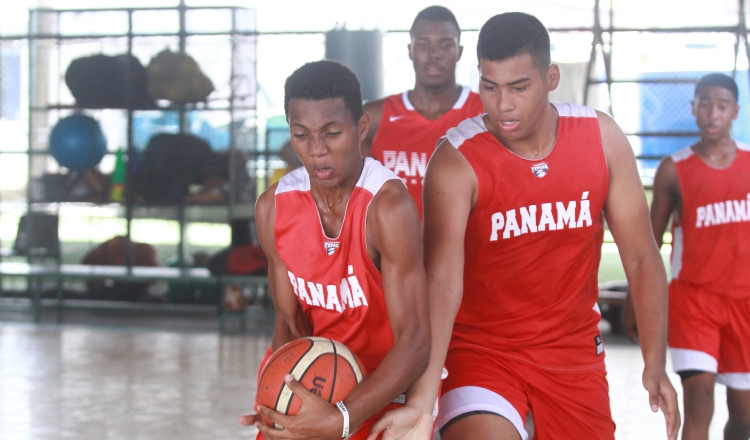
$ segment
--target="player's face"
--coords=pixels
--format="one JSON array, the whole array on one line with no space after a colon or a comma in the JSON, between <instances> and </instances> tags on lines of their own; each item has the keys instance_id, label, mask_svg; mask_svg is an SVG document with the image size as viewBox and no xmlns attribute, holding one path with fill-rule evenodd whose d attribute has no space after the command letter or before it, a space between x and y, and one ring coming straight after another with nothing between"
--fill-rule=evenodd
<instances>
[{"instance_id":1,"label":"player's face","mask_svg":"<svg viewBox=\"0 0 750 440\"><path fill-rule=\"evenodd\" d=\"M524 54L501 61L480 60L479 67L480 80L479 93L487 114L485 121L488 129L501 141L515 141L524 139L534 134L542 119L546 117L549 104L549 92L555 89L559 82L559 66L552 64L544 74L533 64L531 55Z\"/></svg>"},{"instance_id":2,"label":"player's face","mask_svg":"<svg viewBox=\"0 0 750 440\"><path fill-rule=\"evenodd\" d=\"M722 87L715 86L701 87L692 103L692 111L701 134L701 138L707 140L716 140L721 138L730 136L732 121L738 117L739 107L736 102L733 94L728 90Z\"/></svg>"},{"instance_id":3,"label":"player's face","mask_svg":"<svg viewBox=\"0 0 750 440\"><path fill-rule=\"evenodd\" d=\"M429 87L437 87L447 85L453 85L455 81L455 67L461 56L463 48L459 44L459 31L453 23L442 21L418 20L411 35L411 44L408 45L410 58L413 63L417 84Z\"/></svg>"},{"instance_id":4,"label":"player's face","mask_svg":"<svg viewBox=\"0 0 750 440\"><path fill-rule=\"evenodd\" d=\"M308 172L313 185L325 188L331 188L344 185L352 179L357 179L362 163L360 151L360 143L366 135L370 117L365 113L358 121L354 121L351 114L346 108L342 97L320 100L292 99L289 103L289 121L292 147Z\"/></svg>"}]
</instances>

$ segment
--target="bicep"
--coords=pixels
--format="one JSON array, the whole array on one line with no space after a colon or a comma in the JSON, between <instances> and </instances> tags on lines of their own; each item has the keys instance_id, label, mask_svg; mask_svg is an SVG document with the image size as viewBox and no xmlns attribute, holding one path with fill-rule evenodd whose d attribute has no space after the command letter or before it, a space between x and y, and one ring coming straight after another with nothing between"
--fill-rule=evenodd
<instances>
[{"instance_id":1,"label":"bicep","mask_svg":"<svg viewBox=\"0 0 750 440\"><path fill-rule=\"evenodd\" d=\"M428 166L425 177L424 192L425 263L431 295L439 295L457 293L459 304L462 287L464 260L464 239L469 215L476 197L476 178L470 166L452 145L444 141L437 149Z\"/></svg>"},{"instance_id":2,"label":"bicep","mask_svg":"<svg viewBox=\"0 0 750 440\"><path fill-rule=\"evenodd\" d=\"M622 131L609 117L600 116L602 139L607 159L610 177L609 186L604 212L609 228L617 244L624 262L629 258L641 256L646 252L655 249L647 202L644 189L638 172L633 151L626 137Z\"/></svg>"},{"instance_id":3,"label":"bicep","mask_svg":"<svg viewBox=\"0 0 750 440\"><path fill-rule=\"evenodd\" d=\"M663 235L666 230L669 219L674 211L677 201L677 196L675 188L678 184L674 162L669 158L665 158L660 164L654 177L653 192L653 196L650 213L654 236L659 246L663 243Z\"/></svg>"},{"instance_id":4,"label":"bicep","mask_svg":"<svg viewBox=\"0 0 750 440\"><path fill-rule=\"evenodd\" d=\"M276 251L274 227L275 215L275 205L274 194L275 186L273 186L261 195L256 206L256 222L259 240L269 263L268 270L269 294L272 299L276 313L275 324L275 330L272 344L274 350L285 343L297 338L311 334L311 327L295 295L285 264Z\"/></svg>"},{"instance_id":5,"label":"bicep","mask_svg":"<svg viewBox=\"0 0 750 440\"><path fill-rule=\"evenodd\" d=\"M399 182L393 182L393 186L382 193L370 212L374 243L380 257L380 265L388 313L392 328L396 336L413 325L426 326L427 319L427 305L426 280L423 262L422 239L422 229L417 208L405 187Z\"/></svg>"}]
</instances>

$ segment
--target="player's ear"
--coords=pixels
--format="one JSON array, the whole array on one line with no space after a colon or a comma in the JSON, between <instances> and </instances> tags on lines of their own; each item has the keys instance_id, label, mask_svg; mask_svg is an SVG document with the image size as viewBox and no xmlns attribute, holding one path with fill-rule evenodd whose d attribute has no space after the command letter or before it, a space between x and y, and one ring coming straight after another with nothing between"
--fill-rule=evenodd
<instances>
[{"instance_id":1,"label":"player's ear","mask_svg":"<svg viewBox=\"0 0 750 440\"><path fill-rule=\"evenodd\" d=\"M409 58L412 62L413 60L412 46L410 42L409 44L407 44L408 53L409 57Z\"/></svg>"},{"instance_id":2,"label":"player's ear","mask_svg":"<svg viewBox=\"0 0 750 440\"><path fill-rule=\"evenodd\" d=\"M369 125L370 119L369 114L364 111L358 122L358 126L359 136L360 143L364 141L367 135L369 129Z\"/></svg>"},{"instance_id":3,"label":"player's ear","mask_svg":"<svg viewBox=\"0 0 750 440\"><path fill-rule=\"evenodd\" d=\"M738 105L736 105L735 111L734 115L732 119L735 120L737 119L739 114L740 108L740 106Z\"/></svg>"},{"instance_id":4,"label":"player's ear","mask_svg":"<svg viewBox=\"0 0 750 440\"><path fill-rule=\"evenodd\" d=\"M552 63L547 70L546 81L548 86L548 90L551 91L555 90L558 86L560 81L560 70L558 64Z\"/></svg>"},{"instance_id":5,"label":"player's ear","mask_svg":"<svg viewBox=\"0 0 750 440\"><path fill-rule=\"evenodd\" d=\"M462 45L459 45L458 48L458 52L457 61L459 61L460 60L464 49Z\"/></svg>"},{"instance_id":6,"label":"player's ear","mask_svg":"<svg viewBox=\"0 0 750 440\"><path fill-rule=\"evenodd\" d=\"M691 110L691 114L694 116L696 116L696 103L693 99L690 103Z\"/></svg>"}]
</instances>

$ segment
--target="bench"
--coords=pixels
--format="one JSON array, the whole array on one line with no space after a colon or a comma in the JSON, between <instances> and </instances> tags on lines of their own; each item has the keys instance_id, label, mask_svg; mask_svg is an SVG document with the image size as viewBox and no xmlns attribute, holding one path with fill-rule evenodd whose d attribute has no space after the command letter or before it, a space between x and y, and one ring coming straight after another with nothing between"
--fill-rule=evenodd
<instances>
[{"instance_id":1,"label":"bench","mask_svg":"<svg viewBox=\"0 0 750 440\"><path fill-rule=\"evenodd\" d=\"M268 281L266 276L235 275L213 275L205 268L142 267L110 266L71 264L50 265L42 264L31 264L23 262L0 262L0 276L26 278L29 283L31 312L36 323L40 322L41 308L47 306L41 299L41 281L51 280L56 283L56 295L53 304L57 311L57 322L62 323L62 311L71 300L65 300L62 285L64 280L86 280L107 279L116 281L135 282L171 281L177 280L198 283L213 284L218 283L222 292L227 284L239 284L245 286L267 286ZM103 307L141 309L145 307L152 309L159 308L166 311L181 311L195 309L174 304L148 305L127 304L110 301L103 303L96 301L78 301L74 306L86 308L99 308ZM225 309L221 295L214 309L218 313L220 321L220 330L224 332L226 318L233 315L238 316L237 312ZM241 323L244 329L244 316Z\"/></svg>"}]
</instances>

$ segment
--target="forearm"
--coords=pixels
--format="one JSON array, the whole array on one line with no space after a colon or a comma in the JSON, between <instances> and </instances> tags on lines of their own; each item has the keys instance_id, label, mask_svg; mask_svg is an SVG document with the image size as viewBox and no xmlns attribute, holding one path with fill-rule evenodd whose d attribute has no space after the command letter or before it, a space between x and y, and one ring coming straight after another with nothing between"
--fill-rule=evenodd
<instances>
[{"instance_id":1,"label":"forearm","mask_svg":"<svg viewBox=\"0 0 750 440\"><path fill-rule=\"evenodd\" d=\"M439 291L443 294L432 294L430 304L430 316L432 331L432 343L429 363L425 372L407 392L407 401L409 405L419 408L424 412L432 413L438 395L441 378L450 341L452 335L453 325L461 300L461 289L453 290L453 295L441 287L431 289L431 292Z\"/></svg>"},{"instance_id":2,"label":"forearm","mask_svg":"<svg viewBox=\"0 0 750 440\"><path fill-rule=\"evenodd\" d=\"M396 337L394 345L374 372L372 372L358 385L349 393L344 402L350 414L350 425L352 429L359 426L365 421L391 402L402 393L425 371L429 358L430 336L427 328L421 328L416 324L412 329L407 330Z\"/></svg>"},{"instance_id":3,"label":"forearm","mask_svg":"<svg viewBox=\"0 0 750 440\"><path fill-rule=\"evenodd\" d=\"M626 274L628 279L629 291L635 312L642 353L647 367L664 367L666 359L668 301L665 269L658 252L651 252L655 255L650 254L626 265Z\"/></svg>"}]
</instances>

